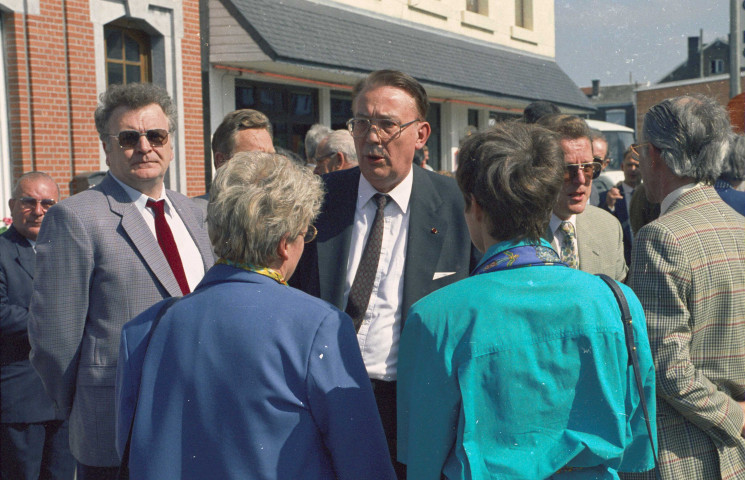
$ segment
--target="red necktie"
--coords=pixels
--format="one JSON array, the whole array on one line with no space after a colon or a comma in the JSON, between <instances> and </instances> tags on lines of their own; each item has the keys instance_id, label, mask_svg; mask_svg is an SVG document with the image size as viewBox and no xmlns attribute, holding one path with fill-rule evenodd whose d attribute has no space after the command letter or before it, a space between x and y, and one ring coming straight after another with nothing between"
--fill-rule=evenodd
<instances>
[{"instance_id":1,"label":"red necktie","mask_svg":"<svg viewBox=\"0 0 745 480\"><path fill-rule=\"evenodd\" d=\"M155 215L155 227L157 239L160 247L164 254L179 285L183 295L190 293L190 289L186 277L178 250L172 232L165 216L164 209L165 200L156 201L148 199L146 206L154 211Z\"/></svg>"}]
</instances>

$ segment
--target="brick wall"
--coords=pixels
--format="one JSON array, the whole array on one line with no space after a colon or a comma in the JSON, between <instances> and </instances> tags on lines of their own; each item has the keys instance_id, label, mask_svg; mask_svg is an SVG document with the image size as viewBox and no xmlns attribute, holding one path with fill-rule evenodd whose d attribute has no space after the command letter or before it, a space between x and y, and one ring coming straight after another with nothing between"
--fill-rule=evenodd
<instances>
[{"instance_id":1,"label":"brick wall","mask_svg":"<svg viewBox=\"0 0 745 480\"><path fill-rule=\"evenodd\" d=\"M96 68L106 68L95 63L94 29L90 19L90 0L40 0L40 15L25 15L14 13L3 14L6 48L10 148L13 179L32 169L46 171L58 182L64 198L69 195L69 183L73 176L82 172L100 170L100 151L93 116L97 103ZM182 45L184 112L179 112L183 117L186 149L185 160L187 183L187 194L193 196L204 192L204 162L198 0L183 0L184 34Z\"/></svg>"},{"instance_id":2,"label":"brick wall","mask_svg":"<svg viewBox=\"0 0 745 480\"><path fill-rule=\"evenodd\" d=\"M654 89L636 91L637 109L636 128L637 138L643 125L644 116L649 108L666 99L686 94L702 94L711 97L721 104L726 107L730 99L729 90L729 79L700 82ZM742 84L741 88L745 88L745 80L741 79Z\"/></svg>"}]
</instances>

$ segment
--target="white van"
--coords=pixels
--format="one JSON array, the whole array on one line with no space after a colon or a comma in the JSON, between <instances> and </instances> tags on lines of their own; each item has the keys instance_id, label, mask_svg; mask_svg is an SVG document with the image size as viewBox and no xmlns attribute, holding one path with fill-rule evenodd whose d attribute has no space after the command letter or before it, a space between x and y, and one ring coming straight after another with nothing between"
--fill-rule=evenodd
<instances>
[{"instance_id":1,"label":"white van","mask_svg":"<svg viewBox=\"0 0 745 480\"><path fill-rule=\"evenodd\" d=\"M609 165L603 170L603 174L612 180L614 185L623 180L624 177L621 169L621 165L623 158L623 154L626 150L634 141L635 137L633 129L613 123L596 120L586 119L586 122L590 128L601 131L606 138L609 146L608 153L608 157L610 161Z\"/></svg>"}]
</instances>

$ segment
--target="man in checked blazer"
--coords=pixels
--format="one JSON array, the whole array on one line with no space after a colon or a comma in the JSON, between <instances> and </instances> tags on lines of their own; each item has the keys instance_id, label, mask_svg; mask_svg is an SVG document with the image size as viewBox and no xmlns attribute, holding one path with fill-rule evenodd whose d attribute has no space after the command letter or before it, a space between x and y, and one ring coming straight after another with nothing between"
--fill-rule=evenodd
<instances>
[{"instance_id":1,"label":"man in checked blazer","mask_svg":"<svg viewBox=\"0 0 745 480\"><path fill-rule=\"evenodd\" d=\"M123 324L163 298L182 295L195 287L214 260L200 209L187 197L164 188L163 179L174 155L172 133L176 123L175 106L164 89L150 84L113 85L101 97L101 103L95 113L96 126L105 152L109 173L99 185L63 201L49 209L44 219L37 243L37 265L29 319L30 360L58 408L69 417L70 448L78 463L77 478L115 478L120 460L115 449L115 419L114 390L120 335ZM171 233L170 248L161 249L158 238L163 241L163 217L154 213L161 208L145 206L152 201L164 200L165 221ZM174 242L180 261L173 263ZM163 250L169 251L170 264Z\"/></svg>"},{"instance_id":2,"label":"man in checked blazer","mask_svg":"<svg viewBox=\"0 0 745 480\"><path fill-rule=\"evenodd\" d=\"M661 216L640 229L634 243L629 284L639 298L645 311L651 346L657 372L657 416L660 466L663 479L745 479L744 401L745 397L745 225L741 216L724 203L711 185L719 175L728 148L730 129L727 111L711 99L697 95L668 99L654 106L646 113L640 143L633 147L645 184L645 191L650 202L661 202ZM624 479L655 478L652 471L644 475L625 474Z\"/></svg>"}]
</instances>

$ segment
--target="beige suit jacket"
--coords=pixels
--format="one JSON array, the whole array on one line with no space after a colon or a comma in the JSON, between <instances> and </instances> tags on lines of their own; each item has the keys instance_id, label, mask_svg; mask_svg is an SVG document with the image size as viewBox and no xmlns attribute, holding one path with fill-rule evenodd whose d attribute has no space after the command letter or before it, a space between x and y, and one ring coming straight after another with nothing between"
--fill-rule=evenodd
<instances>
[{"instance_id":1,"label":"beige suit jacket","mask_svg":"<svg viewBox=\"0 0 745 480\"><path fill-rule=\"evenodd\" d=\"M716 191L710 186L696 186L679 197L660 218L643 227L638 233L634 246L629 284L639 298L645 311L651 346L657 373L657 415L660 458L663 479L745 479L745 441L740 437L744 414L736 401L745 400L745 221L721 200ZM654 478L652 472L645 475L622 475L625 479Z\"/></svg>"},{"instance_id":2,"label":"beige suit jacket","mask_svg":"<svg viewBox=\"0 0 745 480\"><path fill-rule=\"evenodd\" d=\"M624 256L623 233L621 225L615 216L599 208L588 204L583 213L576 216L577 247L579 255L579 269L588 273L595 274L603 273L620 282L624 282L628 271ZM553 243L553 232L548 232L547 240Z\"/></svg>"}]
</instances>

